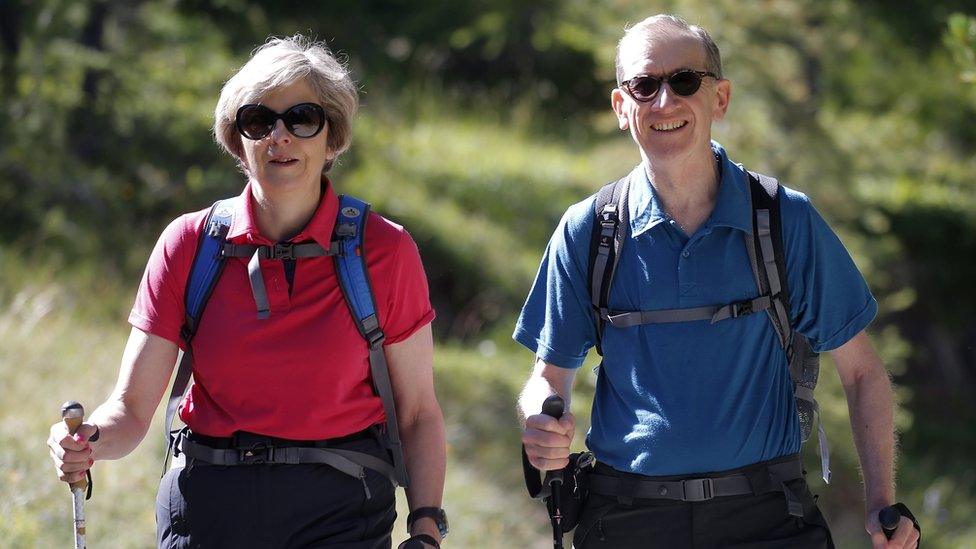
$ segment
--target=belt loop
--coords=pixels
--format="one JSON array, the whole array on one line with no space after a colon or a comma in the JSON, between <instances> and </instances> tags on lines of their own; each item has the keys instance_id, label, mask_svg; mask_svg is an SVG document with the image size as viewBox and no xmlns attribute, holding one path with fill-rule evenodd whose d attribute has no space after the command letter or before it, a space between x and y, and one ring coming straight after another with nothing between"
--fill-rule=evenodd
<instances>
[{"instance_id":1,"label":"belt loop","mask_svg":"<svg viewBox=\"0 0 976 549\"><path fill-rule=\"evenodd\" d=\"M803 505L794 492L789 488L785 482L781 482L781 486L785 496L788 514L794 517L798 517L802 518L804 515Z\"/></svg>"}]
</instances>

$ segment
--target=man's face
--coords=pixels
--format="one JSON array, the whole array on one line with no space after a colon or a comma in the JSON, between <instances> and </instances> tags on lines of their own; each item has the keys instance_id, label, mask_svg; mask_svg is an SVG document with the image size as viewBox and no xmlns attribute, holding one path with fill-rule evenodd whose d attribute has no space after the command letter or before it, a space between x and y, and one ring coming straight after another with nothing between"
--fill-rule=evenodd
<instances>
[{"instance_id":1,"label":"man's face","mask_svg":"<svg viewBox=\"0 0 976 549\"><path fill-rule=\"evenodd\" d=\"M662 165L670 164L710 151L711 129L712 122L723 118L728 106L731 84L726 80L719 80L708 76L703 78L700 88L690 96L677 95L667 82L662 84L653 98L645 102L638 101L622 86L613 90L611 99L620 129L628 129L648 161ZM669 76L682 69L705 71L705 51L700 41L694 35L667 28L659 30L651 30L650 40L642 39L632 40L625 44L620 53L623 81L642 75L658 77Z\"/></svg>"}]
</instances>

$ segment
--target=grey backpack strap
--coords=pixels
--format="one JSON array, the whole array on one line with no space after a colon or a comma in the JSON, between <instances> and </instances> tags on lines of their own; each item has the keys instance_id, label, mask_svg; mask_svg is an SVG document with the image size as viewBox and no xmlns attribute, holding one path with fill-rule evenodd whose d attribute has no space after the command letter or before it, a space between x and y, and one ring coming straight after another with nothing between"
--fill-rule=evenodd
<instances>
[{"instance_id":1,"label":"grey backpack strap","mask_svg":"<svg viewBox=\"0 0 976 549\"><path fill-rule=\"evenodd\" d=\"M332 242L327 250L315 241L305 243L278 243L271 245L244 245L228 243L224 243L220 249L221 258L234 257L248 257L247 272L257 310L257 318L263 320L270 317L270 305L260 266L260 259L270 259L291 260L302 258L329 256L336 256L339 252L339 242Z\"/></svg>"},{"instance_id":2,"label":"grey backpack strap","mask_svg":"<svg viewBox=\"0 0 976 549\"><path fill-rule=\"evenodd\" d=\"M603 186L596 196L594 207L595 218L591 234L589 260L590 291L597 330L597 352L602 355L602 336L605 323L609 321L609 293L625 238L629 233L629 216L628 199L630 175Z\"/></svg>"},{"instance_id":3,"label":"grey backpack strap","mask_svg":"<svg viewBox=\"0 0 976 549\"><path fill-rule=\"evenodd\" d=\"M753 235L745 235L745 242L755 280L761 295L770 295L774 305L767 310L781 345L786 351L790 360L792 330L788 304L783 300L789 300L784 291L783 282L777 263L777 247L773 242L773 222L772 215L774 208L778 211L777 181L764 175L750 172L750 194L753 207Z\"/></svg>"},{"instance_id":4,"label":"grey backpack strap","mask_svg":"<svg viewBox=\"0 0 976 549\"><path fill-rule=\"evenodd\" d=\"M333 257L339 285L356 326L368 347L370 372L375 392L380 398L386 416L385 441L393 457L394 474L391 480L404 488L410 486L396 412L394 393L384 349L385 335L380 322L366 262L365 231L370 205L350 195L340 195L333 240L339 244L340 253Z\"/></svg>"},{"instance_id":5,"label":"grey backpack strap","mask_svg":"<svg viewBox=\"0 0 976 549\"><path fill-rule=\"evenodd\" d=\"M778 193L779 185L776 180L765 175L749 171L751 202L753 206L753 235L746 235L745 242L756 282L761 294L770 296L772 305L767 311L780 342L787 356L801 429L801 438L805 442L812 432L812 424L817 421L822 474L825 482L830 482L829 448L822 422L819 421L819 407L814 395L819 375L819 354L814 351L805 337L792 329L787 278Z\"/></svg>"},{"instance_id":6,"label":"grey backpack strap","mask_svg":"<svg viewBox=\"0 0 976 549\"><path fill-rule=\"evenodd\" d=\"M640 325L708 320L713 324L717 321L771 309L771 299L767 294L755 298L720 306L705 306L692 308L618 312L609 311L604 318L608 322L616 328L625 328Z\"/></svg>"}]
</instances>

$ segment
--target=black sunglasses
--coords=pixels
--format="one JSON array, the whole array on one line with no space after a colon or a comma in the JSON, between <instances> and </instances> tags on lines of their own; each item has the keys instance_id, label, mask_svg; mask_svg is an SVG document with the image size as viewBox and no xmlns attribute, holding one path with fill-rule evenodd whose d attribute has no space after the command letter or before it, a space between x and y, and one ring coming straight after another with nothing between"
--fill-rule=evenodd
<instances>
[{"instance_id":1,"label":"black sunglasses","mask_svg":"<svg viewBox=\"0 0 976 549\"><path fill-rule=\"evenodd\" d=\"M289 108L283 113L278 113L262 105L254 104L248 104L239 108L236 115L236 125L239 132L245 137L252 140L259 140L270 134L279 118L283 120L285 127L295 136L301 138L311 138L318 134L326 124L326 116L324 110L320 105L313 103L300 103Z\"/></svg>"},{"instance_id":2,"label":"black sunglasses","mask_svg":"<svg viewBox=\"0 0 976 549\"><path fill-rule=\"evenodd\" d=\"M675 94L686 97L694 94L699 90L704 77L719 78L715 73L688 69L681 69L671 74L659 77L647 75L640 75L625 81L620 84L637 102L647 102L652 101L665 81Z\"/></svg>"}]
</instances>

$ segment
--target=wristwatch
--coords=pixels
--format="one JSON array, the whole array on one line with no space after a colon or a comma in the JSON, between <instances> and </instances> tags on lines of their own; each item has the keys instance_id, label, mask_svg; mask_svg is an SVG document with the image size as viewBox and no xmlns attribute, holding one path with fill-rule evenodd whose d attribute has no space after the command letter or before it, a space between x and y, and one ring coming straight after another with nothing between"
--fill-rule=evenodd
<instances>
[{"instance_id":1,"label":"wristwatch","mask_svg":"<svg viewBox=\"0 0 976 549\"><path fill-rule=\"evenodd\" d=\"M407 518L407 525L409 529L413 522L420 518L432 518L436 524L440 534L441 540L445 539L449 532L449 526L445 511L441 508L435 507L421 507L410 512Z\"/></svg>"}]
</instances>

